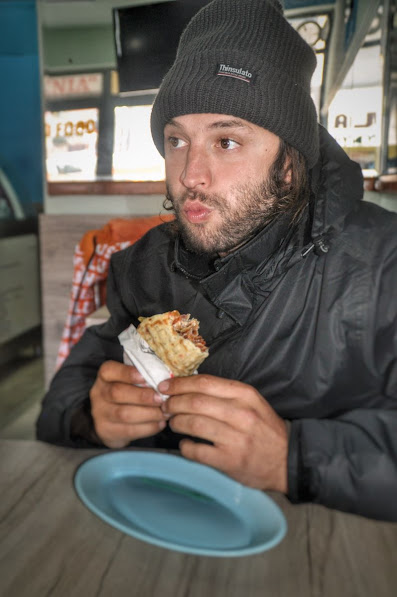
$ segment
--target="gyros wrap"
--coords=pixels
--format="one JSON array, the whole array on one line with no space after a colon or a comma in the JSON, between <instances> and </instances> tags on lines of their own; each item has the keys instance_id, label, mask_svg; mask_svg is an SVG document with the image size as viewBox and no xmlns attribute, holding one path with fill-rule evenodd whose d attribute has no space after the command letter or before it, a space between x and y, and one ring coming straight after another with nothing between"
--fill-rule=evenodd
<instances>
[{"instance_id":1,"label":"gyros wrap","mask_svg":"<svg viewBox=\"0 0 397 597\"><path fill-rule=\"evenodd\" d=\"M159 383L173 376L185 376L193 374L208 355L208 351L205 342L198 332L199 322L188 315L181 315L177 310L148 317L141 317L138 329L132 324L119 335L119 340L123 348L123 359L126 364L136 366L147 383L166 399L167 395L162 395L158 390Z\"/></svg>"},{"instance_id":2,"label":"gyros wrap","mask_svg":"<svg viewBox=\"0 0 397 597\"><path fill-rule=\"evenodd\" d=\"M187 376L193 374L209 354L204 339L198 334L199 324L198 319L190 318L189 314L181 315L178 310L168 312L148 317L139 317L140 323L137 330L157 356L166 364L175 376Z\"/></svg>"}]
</instances>

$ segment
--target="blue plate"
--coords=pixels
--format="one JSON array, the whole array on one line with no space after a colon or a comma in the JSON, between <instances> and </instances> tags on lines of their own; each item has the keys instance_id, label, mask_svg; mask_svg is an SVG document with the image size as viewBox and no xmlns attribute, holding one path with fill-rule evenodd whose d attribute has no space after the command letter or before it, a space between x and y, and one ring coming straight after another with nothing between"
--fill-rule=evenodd
<instances>
[{"instance_id":1,"label":"blue plate","mask_svg":"<svg viewBox=\"0 0 397 597\"><path fill-rule=\"evenodd\" d=\"M156 545L182 552L210 556L240 556L254 554L271 548L280 542L286 533L287 527L286 521L280 509L265 493L244 486L214 469L171 454L154 452L122 450L99 455L84 462L77 471L75 477L75 488L80 498L90 510L106 522L129 535Z\"/></svg>"}]
</instances>

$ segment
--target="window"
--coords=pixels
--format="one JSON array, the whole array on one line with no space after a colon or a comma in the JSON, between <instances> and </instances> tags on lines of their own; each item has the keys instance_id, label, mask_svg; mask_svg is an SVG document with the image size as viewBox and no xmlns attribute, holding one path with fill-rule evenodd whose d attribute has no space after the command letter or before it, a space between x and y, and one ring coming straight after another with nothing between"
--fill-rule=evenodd
<instances>
[{"instance_id":1,"label":"window","mask_svg":"<svg viewBox=\"0 0 397 597\"><path fill-rule=\"evenodd\" d=\"M97 159L98 124L98 108L89 108L88 109L64 110L57 112L46 111L45 116L47 180L52 182L56 181L79 180L91 181L96 179Z\"/></svg>"},{"instance_id":2,"label":"window","mask_svg":"<svg viewBox=\"0 0 397 597\"><path fill-rule=\"evenodd\" d=\"M312 47L316 54L317 62L317 66L312 78L311 91L311 95L315 105L318 114L320 114L321 106L321 96L327 49L327 42L330 31L330 17L326 14L316 14L311 16L289 18L289 21L307 43Z\"/></svg>"},{"instance_id":3,"label":"window","mask_svg":"<svg viewBox=\"0 0 397 597\"><path fill-rule=\"evenodd\" d=\"M114 145L112 165L112 176L114 180L149 181L159 181L164 180L165 174L164 161L158 152L151 137L150 126L151 105L141 105L139 106L119 106L115 108L114 127Z\"/></svg>"},{"instance_id":4,"label":"window","mask_svg":"<svg viewBox=\"0 0 397 597\"><path fill-rule=\"evenodd\" d=\"M380 164L380 154L382 142L383 84L383 59L381 53L381 20L379 14L374 21L342 85L330 105L328 113L328 129L330 133L344 149L351 159L359 163L365 177L373 177L379 174Z\"/></svg>"}]
</instances>

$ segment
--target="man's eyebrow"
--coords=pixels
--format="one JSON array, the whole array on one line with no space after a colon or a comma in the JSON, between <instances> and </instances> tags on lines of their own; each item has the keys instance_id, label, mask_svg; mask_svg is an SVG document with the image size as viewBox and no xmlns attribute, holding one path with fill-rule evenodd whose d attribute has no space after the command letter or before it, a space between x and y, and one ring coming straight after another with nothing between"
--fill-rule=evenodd
<instances>
[{"instance_id":1,"label":"man's eyebrow","mask_svg":"<svg viewBox=\"0 0 397 597\"><path fill-rule=\"evenodd\" d=\"M172 118L166 122L165 126L174 126L180 128L183 126L174 119Z\"/></svg>"},{"instance_id":2,"label":"man's eyebrow","mask_svg":"<svg viewBox=\"0 0 397 597\"><path fill-rule=\"evenodd\" d=\"M243 121L236 119L232 119L230 120L224 120L216 121L210 124L209 128L211 129L222 128L244 128L250 130L251 130L251 128L248 123L244 123Z\"/></svg>"},{"instance_id":3,"label":"man's eyebrow","mask_svg":"<svg viewBox=\"0 0 397 597\"><path fill-rule=\"evenodd\" d=\"M236 128L243 128L249 131L253 129L249 124L242 121L238 119L231 119L229 120L221 120L213 122L207 127L210 129L216 129L221 128L219 129ZM165 125L173 126L177 128L183 128L183 125L173 118L171 118Z\"/></svg>"}]
</instances>

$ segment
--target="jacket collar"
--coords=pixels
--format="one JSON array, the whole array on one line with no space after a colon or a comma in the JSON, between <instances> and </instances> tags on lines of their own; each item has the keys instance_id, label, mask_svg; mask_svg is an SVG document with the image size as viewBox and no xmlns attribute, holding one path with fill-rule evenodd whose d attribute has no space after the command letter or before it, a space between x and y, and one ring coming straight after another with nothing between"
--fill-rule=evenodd
<instances>
[{"instance_id":1,"label":"jacket collar","mask_svg":"<svg viewBox=\"0 0 397 597\"><path fill-rule=\"evenodd\" d=\"M198 281L204 293L221 313L225 313L240 325L244 324L252 310L255 294L253 280L258 273L258 268L262 268L261 277L266 276L266 272L274 272L283 259L288 263L288 255L292 252L294 243L292 237L296 242L296 230L290 228L288 217L279 217L266 227L247 243L226 257L211 260L188 251L179 237L175 240L174 267L187 277Z\"/></svg>"}]
</instances>

